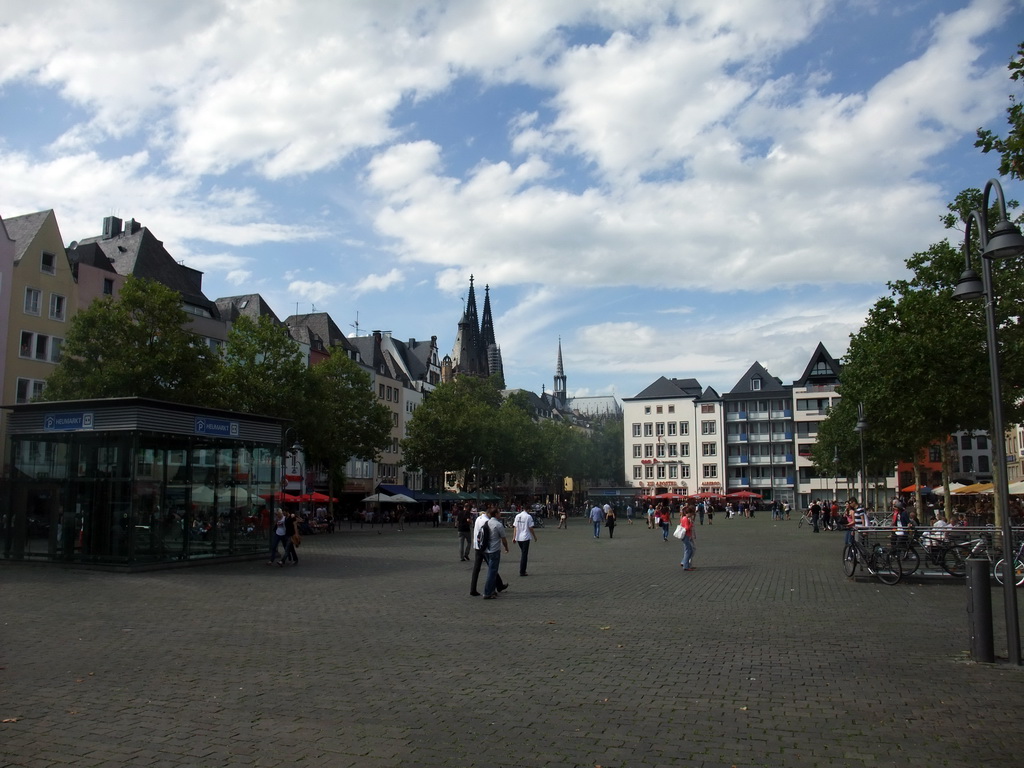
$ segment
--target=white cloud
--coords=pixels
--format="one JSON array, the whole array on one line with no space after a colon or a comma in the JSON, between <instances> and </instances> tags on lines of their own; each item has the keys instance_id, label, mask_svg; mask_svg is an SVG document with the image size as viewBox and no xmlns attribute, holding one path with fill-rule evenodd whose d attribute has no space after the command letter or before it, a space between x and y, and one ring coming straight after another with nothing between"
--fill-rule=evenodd
<instances>
[{"instance_id":1,"label":"white cloud","mask_svg":"<svg viewBox=\"0 0 1024 768\"><path fill-rule=\"evenodd\" d=\"M322 303L331 297L339 293L341 287L320 281L304 281L294 280L288 284L288 293L292 296L307 300L313 304Z\"/></svg>"},{"instance_id":2,"label":"white cloud","mask_svg":"<svg viewBox=\"0 0 1024 768\"><path fill-rule=\"evenodd\" d=\"M383 292L404 281L404 276L400 270L396 268L391 270L387 273L382 275L371 274L358 281L352 288L352 292L355 297L370 292Z\"/></svg>"}]
</instances>

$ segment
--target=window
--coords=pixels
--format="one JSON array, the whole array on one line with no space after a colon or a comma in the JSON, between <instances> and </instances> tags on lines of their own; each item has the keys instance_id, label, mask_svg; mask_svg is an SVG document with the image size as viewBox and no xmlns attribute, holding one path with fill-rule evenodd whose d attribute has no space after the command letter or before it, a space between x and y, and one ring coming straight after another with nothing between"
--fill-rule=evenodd
<instances>
[{"instance_id":1,"label":"window","mask_svg":"<svg viewBox=\"0 0 1024 768\"><path fill-rule=\"evenodd\" d=\"M689 423L685 421L681 421L679 424L679 435L684 436L689 435Z\"/></svg>"},{"instance_id":2,"label":"window","mask_svg":"<svg viewBox=\"0 0 1024 768\"><path fill-rule=\"evenodd\" d=\"M674 443L670 443L668 446L668 458L674 458L678 456L678 445Z\"/></svg>"},{"instance_id":3,"label":"window","mask_svg":"<svg viewBox=\"0 0 1024 768\"><path fill-rule=\"evenodd\" d=\"M640 423L632 423L632 435L634 438L641 437L641 427Z\"/></svg>"},{"instance_id":4,"label":"window","mask_svg":"<svg viewBox=\"0 0 1024 768\"><path fill-rule=\"evenodd\" d=\"M62 339L51 337L46 335L23 331L21 335L19 357L56 363L60 361L60 351Z\"/></svg>"},{"instance_id":5,"label":"window","mask_svg":"<svg viewBox=\"0 0 1024 768\"><path fill-rule=\"evenodd\" d=\"M750 389L753 391L760 391L762 384L762 379L757 376L751 378L750 383Z\"/></svg>"},{"instance_id":6,"label":"window","mask_svg":"<svg viewBox=\"0 0 1024 768\"><path fill-rule=\"evenodd\" d=\"M690 453L690 447L688 443L680 444L680 456L689 457Z\"/></svg>"},{"instance_id":7,"label":"window","mask_svg":"<svg viewBox=\"0 0 1024 768\"><path fill-rule=\"evenodd\" d=\"M644 475L645 479L654 479L654 466L648 465L643 467L644 471Z\"/></svg>"},{"instance_id":8,"label":"window","mask_svg":"<svg viewBox=\"0 0 1024 768\"><path fill-rule=\"evenodd\" d=\"M65 297L57 294L50 294L50 300L49 315L50 319L61 321L65 321Z\"/></svg>"},{"instance_id":9,"label":"window","mask_svg":"<svg viewBox=\"0 0 1024 768\"><path fill-rule=\"evenodd\" d=\"M633 479L638 480L642 479L643 467L639 466L633 466Z\"/></svg>"},{"instance_id":10,"label":"window","mask_svg":"<svg viewBox=\"0 0 1024 768\"><path fill-rule=\"evenodd\" d=\"M658 414L662 414L663 412L663 406L659 406L656 406L656 413Z\"/></svg>"},{"instance_id":11,"label":"window","mask_svg":"<svg viewBox=\"0 0 1024 768\"><path fill-rule=\"evenodd\" d=\"M383 384L379 384L379 399L383 400L385 397L385 388Z\"/></svg>"},{"instance_id":12,"label":"window","mask_svg":"<svg viewBox=\"0 0 1024 768\"><path fill-rule=\"evenodd\" d=\"M670 414L674 414L675 412L675 406L673 405L669 405L668 408L668 413Z\"/></svg>"},{"instance_id":13,"label":"window","mask_svg":"<svg viewBox=\"0 0 1024 768\"><path fill-rule=\"evenodd\" d=\"M689 479L691 475L690 472L690 465L680 465L680 479Z\"/></svg>"},{"instance_id":14,"label":"window","mask_svg":"<svg viewBox=\"0 0 1024 768\"><path fill-rule=\"evenodd\" d=\"M707 479L718 478L718 468L716 464L704 464L702 467L702 472L703 478Z\"/></svg>"},{"instance_id":15,"label":"window","mask_svg":"<svg viewBox=\"0 0 1024 768\"><path fill-rule=\"evenodd\" d=\"M986 435L978 435L976 439L977 450L987 450L988 448Z\"/></svg>"},{"instance_id":16,"label":"window","mask_svg":"<svg viewBox=\"0 0 1024 768\"><path fill-rule=\"evenodd\" d=\"M971 436L966 434L961 436L961 450L971 450Z\"/></svg>"},{"instance_id":17,"label":"window","mask_svg":"<svg viewBox=\"0 0 1024 768\"><path fill-rule=\"evenodd\" d=\"M702 404L701 409L701 414L711 414L715 413L715 408L714 404Z\"/></svg>"},{"instance_id":18,"label":"window","mask_svg":"<svg viewBox=\"0 0 1024 768\"><path fill-rule=\"evenodd\" d=\"M666 448L664 444L659 443L657 446L656 453L656 458L664 458L666 454Z\"/></svg>"},{"instance_id":19,"label":"window","mask_svg":"<svg viewBox=\"0 0 1024 768\"><path fill-rule=\"evenodd\" d=\"M986 473L990 472L989 457L984 455L978 457L978 471L981 473Z\"/></svg>"},{"instance_id":20,"label":"window","mask_svg":"<svg viewBox=\"0 0 1024 768\"><path fill-rule=\"evenodd\" d=\"M655 424L655 434L658 436L665 436L665 425L662 421Z\"/></svg>"},{"instance_id":21,"label":"window","mask_svg":"<svg viewBox=\"0 0 1024 768\"><path fill-rule=\"evenodd\" d=\"M645 406L644 409L644 414L646 415L650 415L651 413L651 406Z\"/></svg>"},{"instance_id":22,"label":"window","mask_svg":"<svg viewBox=\"0 0 1024 768\"><path fill-rule=\"evenodd\" d=\"M961 457L962 468L965 473L971 473L974 471L973 456L969 455Z\"/></svg>"},{"instance_id":23,"label":"window","mask_svg":"<svg viewBox=\"0 0 1024 768\"><path fill-rule=\"evenodd\" d=\"M702 435L712 435L716 434L716 421L701 421L701 431Z\"/></svg>"},{"instance_id":24,"label":"window","mask_svg":"<svg viewBox=\"0 0 1024 768\"><path fill-rule=\"evenodd\" d=\"M665 479L666 475L666 469L664 465L658 465L656 468L656 475L657 479Z\"/></svg>"},{"instance_id":25,"label":"window","mask_svg":"<svg viewBox=\"0 0 1024 768\"><path fill-rule=\"evenodd\" d=\"M27 403L41 395L45 386L45 381L41 380L18 378L17 382L16 403Z\"/></svg>"},{"instance_id":26,"label":"window","mask_svg":"<svg viewBox=\"0 0 1024 768\"><path fill-rule=\"evenodd\" d=\"M928 453L930 462L937 462L941 461L941 450L940 446L934 445L930 445Z\"/></svg>"},{"instance_id":27,"label":"window","mask_svg":"<svg viewBox=\"0 0 1024 768\"><path fill-rule=\"evenodd\" d=\"M108 296L113 295L114 283L113 279L109 278L105 278L103 282L103 294Z\"/></svg>"},{"instance_id":28,"label":"window","mask_svg":"<svg viewBox=\"0 0 1024 768\"><path fill-rule=\"evenodd\" d=\"M702 455L706 457L713 456L717 456L717 444L713 442L706 442L702 444Z\"/></svg>"},{"instance_id":29,"label":"window","mask_svg":"<svg viewBox=\"0 0 1024 768\"><path fill-rule=\"evenodd\" d=\"M645 444L644 447L644 458L653 458L653 444Z\"/></svg>"},{"instance_id":30,"label":"window","mask_svg":"<svg viewBox=\"0 0 1024 768\"><path fill-rule=\"evenodd\" d=\"M37 316L40 314L41 294L40 290L32 288L26 288L24 303L24 313Z\"/></svg>"},{"instance_id":31,"label":"window","mask_svg":"<svg viewBox=\"0 0 1024 768\"><path fill-rule=\"evenodd\" d=\"M678 465L670 465L668 468L668 475L669 479L678 479Z\"/></svg>"},{"instance_id":32,"label":"window","mask_svg":"<svg viewBox=\"0 0 1024 768\"><path fill-rule=\"evenodd\" d=\"M653 437L653 423L644 423L644 437Z\"/></svg>"},{"instance_id":33,"label":"window","mask_svg":"<svg viewBox=\"0 0 1024 768\"><path fill-rule=\"evenodd\" d=\"M633 452L633 458L637 459L642 457L642 446L639 444L634 444L632 448Z\"/></svg>"},{"instance_id":34,"label":"window","mask_svg":"<svg viewBox=\"0 0 1024 768\"><path fill-rule=\"evenodd\" d=\"M55 254L43 251L42 255L41 264L41 272L52 275L56 274L56 259Z\"/></svg>"}]
</instances>

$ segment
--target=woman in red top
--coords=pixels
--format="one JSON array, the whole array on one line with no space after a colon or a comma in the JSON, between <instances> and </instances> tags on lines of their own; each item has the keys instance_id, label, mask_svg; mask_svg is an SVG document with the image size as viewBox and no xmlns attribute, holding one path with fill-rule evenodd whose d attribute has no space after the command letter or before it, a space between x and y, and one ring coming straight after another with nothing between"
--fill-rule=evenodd
<instances>
[{"instance_id":1,"label":"woman in red top","mask_svg":"<svg viewBox=\"0 0 1024 768\"><path fill-rule=\"evenodd\" d=\"M656 517L663 534L663 540L667 541L669 533L669 528L671 517L670 512L662 505L660 503L656 513Z\"/></svg>"}]
</instances>

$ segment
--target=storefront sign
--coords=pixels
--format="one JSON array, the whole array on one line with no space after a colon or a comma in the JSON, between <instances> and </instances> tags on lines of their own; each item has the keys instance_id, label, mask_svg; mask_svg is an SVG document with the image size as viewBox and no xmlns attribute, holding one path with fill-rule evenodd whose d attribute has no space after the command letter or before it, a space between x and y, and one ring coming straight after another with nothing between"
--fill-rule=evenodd
<instances>
[{"instance_id":1,"label":"storefront sign","mask_svg":"<svg viewBox=\"0 0 1024 768\"><path fill-rule=\"evenodd\" d=\"M93 429L94 415L92 412L65 412L46 414L44 420L44 431L66 431L89 430Z\"/></svg>"},{"instance_id":2,"label":"storefront sign","mask_svg":"<svg viewBox=\"0 0 1024 768\"><path fill-rule=\"evenodd\" d=\"M195 434L211 436L238 438L240 433L238 421L233 421L208 417L197 417L195 419Z\"/></svg>"}]
</instances>

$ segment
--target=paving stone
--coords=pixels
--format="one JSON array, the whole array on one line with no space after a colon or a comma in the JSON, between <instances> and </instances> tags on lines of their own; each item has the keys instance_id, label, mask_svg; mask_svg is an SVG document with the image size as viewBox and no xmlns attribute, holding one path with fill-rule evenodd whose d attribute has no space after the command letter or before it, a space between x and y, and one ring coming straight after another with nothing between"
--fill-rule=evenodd
<instances>
[{"instance_id":1,"label":"paving stone","mask_svg":"<svg viewBox=\"0 0 1024 768\"><path fill-rule=\"evenodd\" d=\"M619 526L615 540L593 538L585 521L572 520L568 531L544 527L531 551L530 578L515 578L515 554L502 558L511 588L494 602L468 596L471 564L459 562L455 531L428 527L340 529L336 534L304 538L299 567L269 568L261 561L131 575L0 563L0 721L0 760L0 766L43 768L206 766L526 767L645 768L688 766L875 768L879 766L1010 765L1024 753L1022 669L970 662L965 583L932 579L887 586L842 576L842 533L819 534L762 516L699 527L695 572L679 568L680 545L640 526ZM996 653L1005 656L1001 592L994 590Z\"/></svg>"}]
</instances>

